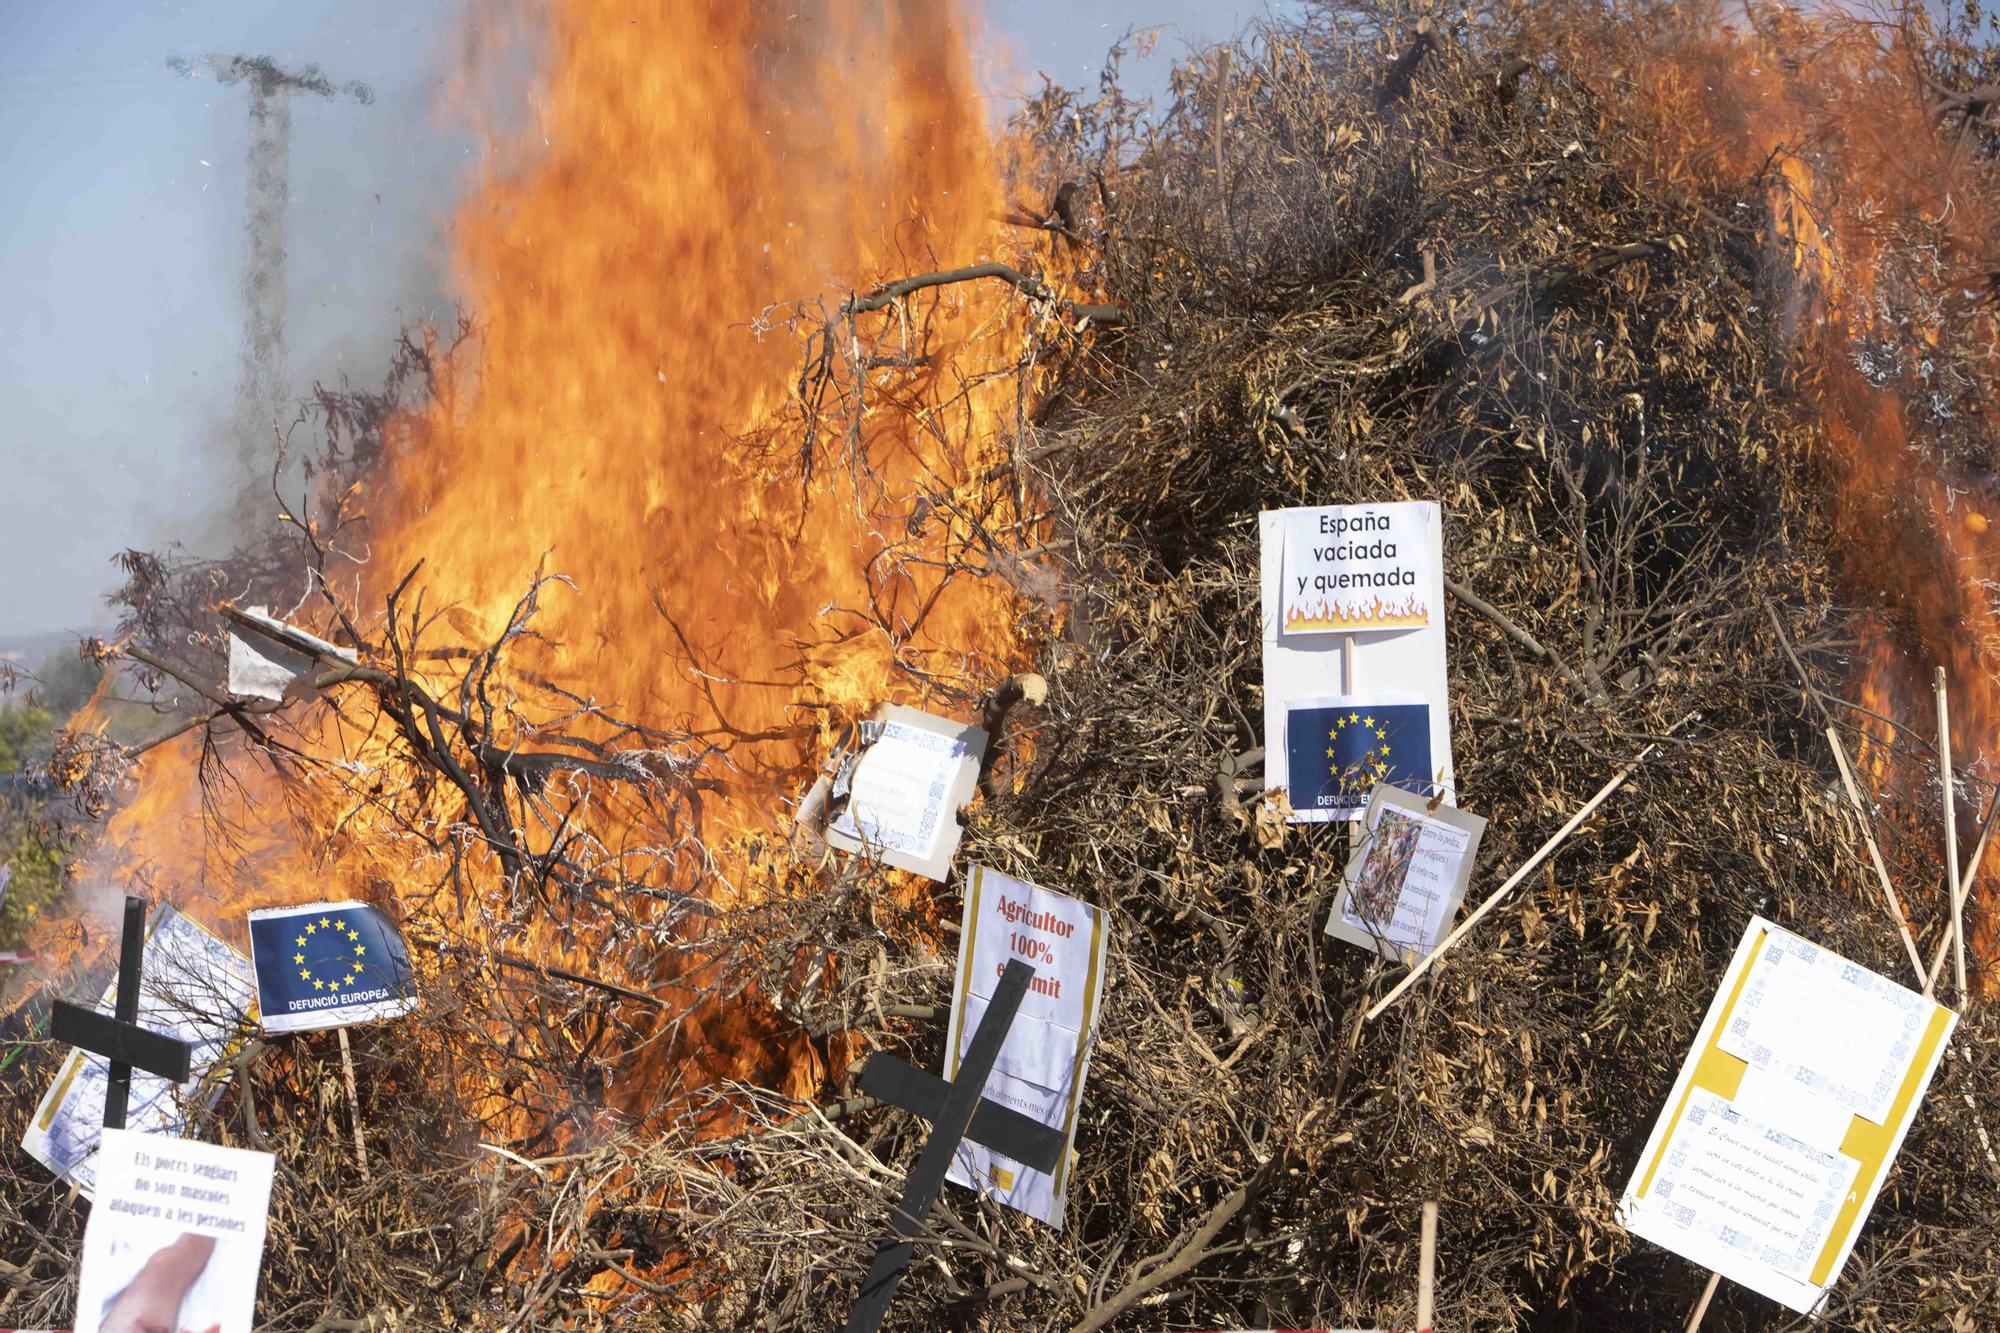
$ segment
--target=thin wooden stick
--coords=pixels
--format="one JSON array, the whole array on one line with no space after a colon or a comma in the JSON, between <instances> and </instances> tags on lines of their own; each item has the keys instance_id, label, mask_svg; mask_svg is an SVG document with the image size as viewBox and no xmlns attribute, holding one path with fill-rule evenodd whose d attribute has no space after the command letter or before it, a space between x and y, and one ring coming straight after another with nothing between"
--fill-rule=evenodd
<instances>
[{"instance_id":1,"label":"thin wooden stick","mask_svg":"<svg viewBox=\"0 0 2000 1333\"><path fill-rule=\"evenodd\" d=\"M1418 1333L1431 1333L1434 1324L1435 1258L1439 1204L1434 1201L1426 1201L1422 1207L1419 1279L1416 1328Z\"/></svg>"},{"instance_id":2,"label":"thin wooden stick","mask_svg":"<svg viewBox=\"0 0 2000 1333\"><path fill-rule=\"evenodd\" d=\"M1720 1273L1711 1272L1709 1280L1696 1306L1690 1315L1684 1329L1684 1333L1693 1333L1700 1327L1709 1306L1719 1286L1721 1278Z\"/></svg>"},{"instance_id":3,"label":"thin wooden stick","mask_svg":"<svg viewBox=\"0 0 2000 1333\"><path fill-rule=\"evenodd\" d=\"M1982 825L1981 836L1961 874L1957 896L1960 904L1959 920L1962 920L1962 905L1969 902L1972 888L1984 859L1986 850L1993 830L1995 815L2000 813L2000 788L1996 788ZM1944 961L1957 935L1955 924L1947 924L1946 933L1939 943L1926 976L1925 996L1932 995L1940 977Z\"/></svg>"},{"instance_id":4,"label":"thin wooden stick","mask_svg":"<svg viewBox=\"0 0 2000 1333\"><path fill-rule=\"evenodd\" d=\"M1350 697L1354 694L1355 666L1355 636L1351 631L1341 635L1341 693ZM1367 835L1367 829L1364 809L1363 818L1348 822L1348 844L1350 856L1361 846Z\"/></svg>"},{"instance_id":5,"label":"thin wooden stick","mask_svg":"<svg viewBox=\"0 0 2000 1333\"><path fill-rule=\"evenodd\" d=\"M1872 822L1862 801L1843 745L1836 729L1829 723L1826 732L1847 797L1859 820L1865 842L1881 888L1886 898L1920 983L1927 978L1920 952L1909 926L1905 911L1895 891L1872 829Z\"/></svg>"},{"instance_id":6,"label":"thin wooden stick","mask_svg":"<svg viewBox=\"0 0 2000 1333\"><path fill-rule=\"evenodd\" d=\"M346 1092L350 1107L353 1134L360 1174L364 1184L370 1183L370 1170L367 1156L363 1123L349 1040L345 1026L337 1029Z\"/></svg>"},{"instance_id":7,"label":"thin wooden stick","mask_svg":"<svg viewBox=\"0 0 2000 1333\"><path fill-rule=\"evenodd\" d=\"M1935 668L1934 681L1939 733L1938 742L1952 926L1955 982L1958 995L1962 998L1967 991L1963 922L1963 900L1959 891L1961 880L1958 858L1955 816L1955 785L1951 755L1947 682L1944 667Z\"/></svg>"},{"instance_id":8,"label":"thin wooden stick","mask_svg":"<svg viewBox=\"0 0 2000 1333\"><path fill-rule=\"evenodd\" d=\"M1834 748L1834 761L1840 765L1840 779L1848 791L1848 801L1854 802L1854 812L1862 818L1862 833L1868 837L1868 849L1876 862L1876 873L1882 877L1882 889L1898 913L1898 920L1902 915L1902 906L1882 864L1882 853L1877 852L1873 834L1868 833L1868 819L1860 804L1860 793L1854 792L1854 775L1848 771L1848 756L1840 744L1840 735L1828 724L1825 735ZM1994 830L1994 815L2000 815L2000 791L1994 791L1994 798L1986 807L1986 819L1980 823L1980 840L1972 852L1972 858L1958 884L1958 892L1954 896L1961 904L1972 892L1972 884L1986 856L1986 839L1990 839ZM1943 938L1938 941L1938 952L1930 961L1930 972L1919 963L1915 978L1924 983L1924 999L1931 999L1938 988L1938 975L1944 971L1944 957L1959 933L1947 926ZM1966 1105L1966 1110L1980 1138L1980 1149L1986 1153L1986 1168L2000 1180L2000 1157L1996 1157L1992 1140L1986 1132L1986 1121L1980 1118L1980 1108L1970 1093L1961 1090L1958 1096ZM1958 1046L1945 1053L1958 1060ZM1904 924L1904 941L1910 940L1910 927Z\"/></svg>"},{"instance_id":9,"label":"thin wooden stick","mask_svg":"<svg viewBox=\"0 0 2000 1333\"><path fill-rule=\"evenodd\" d=\"M1371 1021L1393 1004L1448 950L1475 926L1550 855L1661 746L1660 740L1648 744L1640 755L1614 776L1512 875L1497 889L1435 949L1418 962L1407 975L1365 1014L1365 1019ZM1668 736L1699 714L1691 713L1667 731Z\"/></svg>"}]
</instances>

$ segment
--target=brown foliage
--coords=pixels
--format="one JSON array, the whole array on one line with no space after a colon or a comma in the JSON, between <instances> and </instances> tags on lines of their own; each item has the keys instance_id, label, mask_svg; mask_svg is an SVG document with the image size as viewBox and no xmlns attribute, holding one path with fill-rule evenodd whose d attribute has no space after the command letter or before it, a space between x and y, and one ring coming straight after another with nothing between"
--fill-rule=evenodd
<instances>
[{"instance_id":1,"label":"brown foliage","mask_svg":"<svg viewBox=\"0 0 2000 1333\"><path fill-rule=\"evenodd\" d=\"M1048 697L1017 708L961 855L1108 906L1119 925L1066 1228L1060 1233L947 1189L891 1319L896 1328L1193 1328L1410 1323L1420 1200L1442 1201L1440 1329L1678 1327L1705 1275L1618 1229L1615 1202L1748 914L1758 911L1888 976L1909 980L1821 734L1815 688L1837 697L1861 621L1840 568L1817 428L1798 400L1781 311L1794 309L1762 180L1661 188L1634 167L1645 126L1620 115L1618 45L1526 5L1420 29L1415 7L1323 12L1184 63L1160 112L1049 90L1025 118L1066 204L1020 216L1049 233L999 275L1042 309L1008 481L1048 506L1040 550L983 552L1056 634L1041 663ZM282 1161L261 1309L267 1328L824 1328L837 1325L925 1127L845 1086L868 1049L938 1066L957 900L860 867L804 862L773 842L769 885L695 935L711 998L766 996L767 1036L828 1077L816 1104L727 1078L660 1090L652 1117L604 1113L600 1086L643 1003L515 967L431 967L425 1021L356 1031L375 1182L358 1182L325 1036L248 1055L206 1134L272 1146ZM1360 1015L1400 972L1321 934L1346 853L1340 829L1284 826L1258 794L1257 510L1284 504L1434 497L1445 507L1454 742L1463 803L1491 820L1473 895L1499 881L1648 740L1699 714L1452 958L1375 1024ZM2000 1275L1989 1227L2000 1196L1974 1121L1995 1106L1994 1019L1971 1009L1832 1302L1834 1327L1969 1328L1991 1320ZM7 1176L2 1315L21 1323L63 1316L78 1213L14 1151L27 1099L0 1101ZM1942 921L1929 754L1875 725L1869 735L1893 867L1927 949ZM808 447L834 454L868 373L914 363L839 364L887 307L923 327L937 283L806 318ZM514 883L583 920L616 917L619 872L549 864L528 848ZM494 1144L455 1088L517 1090L547 1131ZM1798 1327L1766 1300L1724 1287L1710 1328ZM433 769L481 757L475 732L412 745ZM690 793L681 773L628 777L669 803ZM38 1090L55 1053L37 1050L8 1077ZM713 1008L643 1040L677 1042Z\"/></svg>"}]
</instances>

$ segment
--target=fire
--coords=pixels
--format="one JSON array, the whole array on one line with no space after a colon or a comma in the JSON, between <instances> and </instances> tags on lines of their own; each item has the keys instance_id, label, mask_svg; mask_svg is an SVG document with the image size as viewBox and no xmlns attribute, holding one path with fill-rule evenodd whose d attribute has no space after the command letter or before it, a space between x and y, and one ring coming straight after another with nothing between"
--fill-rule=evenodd
<instances>
[{"instance_id":1,"label":"fire","mask_svg":"<svg viewBox=\"0 0 2000 1333\"><path fill-rule=\"evenodd\" d=\"M1296 604L1286 616L1286 628L1291 631L1336 629L1355 630L1375 630L1404 627L1420 627L1430 622L1428 609L1421 598L1414 594L1394 601L1375 596L1368 604L1344 603L1323 598L1311 603Z\"/></svg>"},{"instance_id":2,"label":"fire","mask_svg":"<svg viewBox=\"0 0 2000 1333\"><path fill-rule=\"evenodd\" d=\"M745 1078L803 1096L824 1070L756 992L707 993L718 973L677 901L748 904L793 870L761 853L831 734L879 699L954 711L1030 654L1016 595L985 558L1034 544L1038 522L1004 468L1027 323L1044 317L1004 283L949 285L844 324L835 360L885 332L902 353L838 371L838 389L864 400L849 436L806 444L800 340L784 320L787 302L988 258L1033 266L1032 241L995 223L1011 163L986 129L962 22L952 6L845 4L800 23L785 10L717 3L618 24L578 2L551 9L530 122L505 143L456 216L455 276L478 333L438 365L434 403L399 423L356 496L369 513L365 536L333 551L326 584L355 617L378 665L396 635L415 679L443 705L492 716L497 745L532 749L542 728L692 776L701 798L662 814L610 780L587 784L552 776L538 792L545 825L518 831L539 852L569 838L645 893L613 907L617 926L552 910L477 831L457 788L415 769L393 713L351 687L306 711L291 744L313 759L270 771L238 760L220 782L196 732L148 754L96 857L104 879L159 893L238 940L243 908L348 895L393 902L412 928L655 995L677 1034L622 1064L605 1102L638 1116L675 1112L669 1093ZM465 1091L481 1121L508 1123L519 1100L476 1082ZM509 636L477 700L460 692L469 660ZM493 817L528 822L503 781ZM305 611L331 633L324 605Z\"/></svg>"},{"instance_id":3,"label":"fire","mask_svg":"<svg viewBox=\"0 0 2000 1333\"><path fill-rule=\"evenodd\" d=\"M1720 192L1762 181L1768 221L1764 236L1785 335L1794 347L1798 389L1829 445L1823 460L1852 588L1880 603L1880 637L1863 655L1856 681L1864 707L1911 725L1907 737L1930 738L1930 666L1944 665L1952 693L1953 751L1961 766L1989 772L2000 714L2000 616L1983 580L1994 559L1986 516L1997 498L1990 382L1955 397L1932 376L1946 355L1986 380L2000 332L1991 301L1977 299L1995 215L1973 154L1938 126L1905 33L1887 39L1879 27L1833 11L1756 6L1737 19L1710 8L1679 9L1626 51L1636 91L1629 111L1657 130L1646 141L1646 171L1662 185L1692 179ZM1974 943L1981 959L2000 956L2000 913L1979 911ZM1942 840L1933 798L1923 825L1933 862ZM1910 884L1905 895L1936 911L1941 890ZM1864 728L1877 743L1891 739L1879 721ZM1887 753L1872 745L1864 764L1881 765Z\"/></svg>"}]
</instances>

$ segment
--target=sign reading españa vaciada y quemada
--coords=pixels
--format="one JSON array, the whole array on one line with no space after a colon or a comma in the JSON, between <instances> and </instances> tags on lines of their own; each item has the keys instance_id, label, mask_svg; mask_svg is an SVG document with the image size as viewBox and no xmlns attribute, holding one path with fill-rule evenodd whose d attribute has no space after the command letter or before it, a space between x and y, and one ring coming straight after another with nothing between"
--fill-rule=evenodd
<instances>
[{"instance_id":1,"label":"sign reading espa\u00f1a vaciada y quemada","mask_svg":"<svg viewBox=\"0 0 2000 1333\"><path fill-rule=\"evenodd\" d=\"M1281 593L1281 628L1284 634L1403 630L1431 625L1435 613L1432 541L1428 529L1429 505L1421 501L1331 506L1284 511L1284 544Z\"/></svg>"},{"instance_id":2,"label":"sign reading espa\u00f1a vaciada y quemada","mask_svg":"<svg viewBox=\"0 0 2000 1333\"><path fill-rule=\"evenodd\" d=\"M272 1033L318 1030L407 1014L419 1006L410 954L398 928L381 910L363 903L349 901L250 911L248 917L263 1029Z\"/></svg>"}]
</instances>

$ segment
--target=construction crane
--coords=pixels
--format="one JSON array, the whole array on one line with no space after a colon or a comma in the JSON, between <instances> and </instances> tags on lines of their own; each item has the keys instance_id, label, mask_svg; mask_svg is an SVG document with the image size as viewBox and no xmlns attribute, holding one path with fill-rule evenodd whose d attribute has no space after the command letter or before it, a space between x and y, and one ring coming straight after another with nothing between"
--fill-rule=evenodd
<instances>
[{"instance_id":1,"label":"construction crane","mask_svg":"<svg viewBox=\"0 0 2000 1333\"><path fill-rule=\"evenodd\" d=\"M357 80L338 85L313 63L286 70L268 56L210 54L199 58L171 57L167 67L187 78L208 75L224 86L246 84L249 92L249 134L247 160L244 271L242 281L244 319L233 429L234 441L246 483L268 476L272 458L267 448L288 409L289 388L285 363L286 267L289 145L292 95L299 94L367 104L373 102L373 90Z\"/></svg>"}]
</instances>

